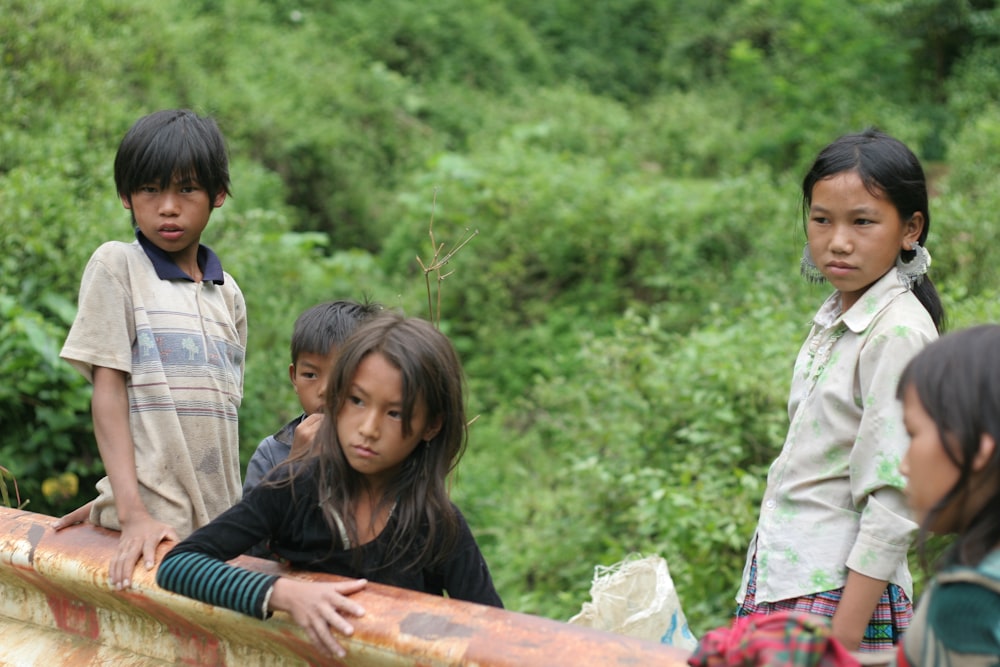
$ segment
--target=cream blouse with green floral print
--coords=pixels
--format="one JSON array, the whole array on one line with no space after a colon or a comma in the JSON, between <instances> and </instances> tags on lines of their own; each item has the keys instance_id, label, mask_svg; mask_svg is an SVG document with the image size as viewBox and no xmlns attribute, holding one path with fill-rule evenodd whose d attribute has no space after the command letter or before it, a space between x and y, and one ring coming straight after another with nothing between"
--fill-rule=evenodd
<instances>
[{"instance_id":1,"label":"cream blouse with green floral print","mask_svg":"<svg viewBox=\"0 0 1000 667\"><path fill-rule=\"evenodd\" d=\"M830 295L816 314L811 331L796 358L789 401L790 426L782 450L770 468L755 535L750 545L737 602L744 600L752 557L757 557L756 603L773 602L836 589L845 585L847 569L900 585L912 600L912 582L905 558L917 527L910 517L902 491L904 481L897 468L908 444L895 388L902 370L911 357L939 335L929 315L913 294L900 284L894 267L870 288L846 313L841 313L839 294Z\"/></svg>"}]
</instances>

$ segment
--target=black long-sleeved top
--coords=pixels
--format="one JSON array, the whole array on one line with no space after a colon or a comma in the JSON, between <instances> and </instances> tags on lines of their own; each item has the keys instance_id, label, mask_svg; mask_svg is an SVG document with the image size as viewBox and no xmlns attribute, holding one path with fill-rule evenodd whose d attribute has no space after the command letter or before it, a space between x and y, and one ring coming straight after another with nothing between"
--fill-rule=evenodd
<instances>
[{"instance_id":1,"label":"black long-sleeved top","mask_svg":"<svg viewBox=\"0 0 1000 667\"><path fill-rule=\"evenodd\" d=\"M314 465L300 473L292 484L280 486L259 485L239 503L174 547L159 566L156 579L161 587L202 601L260 618L267 617L265 602L277 576L243 569L225 563L264 540L268 540L273 552L289 562L291 568L341 575L423 592L499 607L503 606L483 557L461 512L455 507L459 521L458 540L449 557L438 567L406 570L398 564L386 568L388 543L394 527L394 517L375 540L352 549L330 548L334 542L319 505ZM413 558L403 558L402 563L412 562Z\"/></svg>"}]
</instances>

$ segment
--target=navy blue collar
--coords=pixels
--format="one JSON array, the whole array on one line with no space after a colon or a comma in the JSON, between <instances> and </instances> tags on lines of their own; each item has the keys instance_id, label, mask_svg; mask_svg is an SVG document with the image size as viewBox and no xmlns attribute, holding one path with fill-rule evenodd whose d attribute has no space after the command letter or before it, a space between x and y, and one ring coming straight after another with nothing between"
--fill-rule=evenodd
<instances>
[{"instance_id":1,"label":"navy blue collar","mask_svg":"<svg viewBox=\"0 0 1000 667\"><path fill-rule=\"evenodd\" d=\"M179 268L167 252L157 246L145 237L137 227L135 233L137 240L151 261L158 276L162 280L185 280L195 282L192 277ZM221 262L215 253L206 246L199 244L197 255L197 262L203 273L203 281L210 281L218 285L224 284L224 275Z\"/></svg>"}]
</instances>

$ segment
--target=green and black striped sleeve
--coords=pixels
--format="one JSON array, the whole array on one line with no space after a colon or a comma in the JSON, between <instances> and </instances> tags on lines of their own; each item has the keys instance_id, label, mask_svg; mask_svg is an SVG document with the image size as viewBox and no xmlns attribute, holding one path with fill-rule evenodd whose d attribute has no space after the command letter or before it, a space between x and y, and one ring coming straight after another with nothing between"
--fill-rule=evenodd
<instances>
[{"instance_id":1,"label":"green and black striped sleeve","mask_svg":"<svg viewBox=\"0 0 1000 667\"><path fill-rule=\"evenodd\" d=\"M264 620L269 617L268 603L277 575L258 572L231 565L205 553L174 550L167 554L158 569L156 580L158 585L167 590L210 604L226 608Z\"/></svg>"}]
</instances>

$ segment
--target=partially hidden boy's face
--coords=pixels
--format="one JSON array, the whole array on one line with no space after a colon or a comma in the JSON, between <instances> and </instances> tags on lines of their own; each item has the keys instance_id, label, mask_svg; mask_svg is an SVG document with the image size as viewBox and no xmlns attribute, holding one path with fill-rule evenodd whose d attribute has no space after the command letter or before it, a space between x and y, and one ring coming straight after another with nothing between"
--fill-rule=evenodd
<instances>
[{"instance_id":1,"label":"partially hidden boy's face","mask_svg":"<svg viewBox=\"0 0 1000 667\"><path fill-rule=\"evenodd\" d=\"M224 191L217 194L212 202L208 193L196 180L177 176L166 188L161 188L159 183L149 183L141 187L128 198L123 196L122 201L125 208L131 210L135 221L143 236L176 259L196 255L201 236L208 223L212 209L221 206L227 197Z\"/></svg>"},{"instance_id":2,"label":"partially hidden boy's face","mask_svg":"<svg viewBox=\"0 0 1000 667\"><path fill-rule=\"evenodd\" d=\"M300 353L295 363L289 366L289 376L304 412L311 415L322 412L325 406L325 397L327 386L338 352L337 347L332 347L326 355L305 352Z\"/></svg>"}]
</instances>

